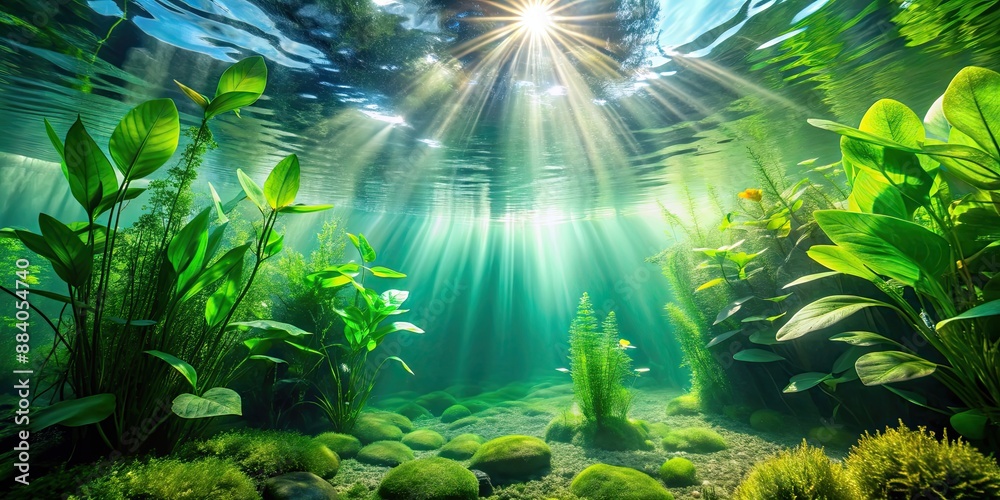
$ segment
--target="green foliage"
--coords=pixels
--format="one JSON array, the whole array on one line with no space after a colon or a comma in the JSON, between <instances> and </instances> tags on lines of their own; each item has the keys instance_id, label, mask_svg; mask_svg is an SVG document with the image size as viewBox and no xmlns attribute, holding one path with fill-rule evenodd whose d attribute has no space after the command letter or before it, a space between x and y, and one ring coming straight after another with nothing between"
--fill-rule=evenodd
<instances>
[{"instance_id":1,"label":"green foliage","mask_svg":"<svg viewBox=\"0 0 1000 500\"><path fill-rule=\"evenodd\" d=\"M331 478L339 471L340 458L320 441L292 432L256 430L225 432L208 440L186 444L181 451L181 455L191 457L210 456L228 459L237 464L241 470L254 479L259 480L291 472L304 471L313 473L323 478Z\"/></svg>"},{"instance_id":2,"label":"green foliage","mask_svg":"<svg viewBox=\"0 0 1000 500\"><path fill-rule=\"evenodd\" d=\"M535 437L520 435L509 435L490 440L482 444L470 460L469 468L485 471L495 483L512 482L521 481L545 473L551 465L551 450L545 442Z\"/></svg>"},{"instance_id":3,"label":"green foliage","mask_svg":"<svg viewBox=\"0 0 1000 500\"><path fill-rule=\"evenodd\" d=\"M871 435L866 433L852 449L845 462L847 472L861 488L864 498L879 499L912 498L945 499L966 499L995 498L1000 496L1000 469L994 459L985 456L967 443L960 440L949 441L946 434L940 441L925 429L911 430L901 423L899 428L887 428L884 432Z\"/></svg>"},{"instance_id":4,"label":"green foliage","mask_svg":"<svg viewBox=\"0 0 1000 500\"><path fill-rule=\"evenodd\" d=\"M606 450L617 451L650 449L654 448L653 442L648 441L648 431L644 428L643 423L627 420L608 420L604 426L599 426L595 423L586 421L579 427L579 431L573 439L573 443L588 448L594 447Z\"/></svg>"},{"instance_id":5,"label":"green foliage","mask_svg":"<svg viewBox=\"0 0 1000 500\"><path fill-rule=\"evenodd\" d=\"M433 450L441 448L445 443L445 438L439 433L435 431L427 429L419 429L404 435L401 442L414 450Z\"/></svg>"},{"instance_id":6,"label":"green foliage","mask_svg":"<svg viewBox=\"0 0 1000 500\"><path fill-rule=\"evenodd\" d=\"M84 498L110 498L188 499L224 498L238 500L260 499L252 480L230 461L217 458L205 458L188 462L172 459L156 459L113 467L107 475L91 482L81 490Z\"/></svg>"},{"instance_id":7,"label":"green foliage","mask_svg":"<svg viewBox=\"0 0 1000 500\"><path fill-rule=\"evenodd\" d=\"M666 404L666 413L668 416L681 415L698 415L700 408L700 403L697 394L687 394L673 398Z\"/></svg>"},{"instance_id":8,"label":"green foliage","mask_svg":"<svg viewBox=\"0 0 1000 500\"><path fill-rule=\"evenodd\" d=\"M467 460L473 456L485 440L480 436L473 434L460 434L449 441L438 451L438 456L455 460Z\"/></svg>"},{"instance_id":9,"label":"green foliage","mask_svg":"<svg viewBox=\"0 0 1000 500\"><path fill-rule=\"evenodd\" d=\"M546 442L560 442L569 443L585 424L586 421L582 415L568 411L566 411L552 419L546 427L544 436Z\"/></svg>"},{"instance_id":10,"label":"green foliage","mask_svg":"<svg viewBox=\"0 0 1000 500\"><path fill-rule=\"evenodd\" d=\"M472 412L465 406L459 404L457 405L453 405L449 407L441 414L440 418L443 423L450 423L455 421L472 415Z\"/></svg>"},{"instance_id":11,"label":"green foliage","mask_svg":"<svg viewBox=\"0 0 1000 500\"><path fill-rule=\"evenodd\" d=\"M661 443L665 450L670 451L681 451L691 453L710 453L727 449L728 445L723 437L712 429L700 427L690 427L688 428L674 429L667 433L662 439Z\"/></svg>"},{"instance_id":12,"label":"green foliage","mask_svg":"<svg viewBox=\"0 0 1000 500\"><path fill-rule=\"evenodd\" d=\"M445 458L432 457L410 461L391 470L383 479L378 490L379 497L384 500L476 500L479 496L479 484L475 475L459 463Z\"/></svg>"},{"instance_id":13,"label":"green foliage","mask_svg":"<svg viewBox=\"0 0 1000 500\"><path fill-rule=\"evenodd\" d=\"M783 451L775 457L762 461L754 466L733 494L733 500L755 500L763 498L779 500L859 500L866 497L862 496L853 480L840 464L834 463L824 454L822 449L810 447L804 443L795 449Z\"/></svg>"},{"instance_id":14,"label":"green foliage","mask_svg":"<svg viewBox=\"0 0 1000 500\"><path fill-rule=\"evenodd\" d=\"M398 441L378 441L367 445L360 450L356 458L360 462L367 464L394 467L414 459L414 455L412 450L404 444Z\"/></svg>"},{"instance_id":15,"label":"green foliage","mask_svg":"<svg viewBox=\"0 0 1000 500\"><path fill-rule=\"evenodd\" d=\"M692 486L698 484L696 470L694 464L688 459L681 457L674 457L664 462L659 471L660 479L669 487L681 487Z\"/></svg>"},{"instance_id":16,"label":"green foliage","mask_svg":"<svg viewBox=\"0 0 1000 500\"><path fill-rule=\"evenodd\" d=\"M312 439L333 451L340 457L344 459L354 458L362 447L361 442L355 437L350 435L331 432L327 432L316 436Z\"/></svg>"},{"instance_id":17,"label":"green foliage","mask_svg":"<svg viewBox=\"0 0 1000 500\"><path fill-rule=\"evenodd\" d=\"M596 464L588 467L579 473L573 480L570 486L570 491L578 497L590 500L673 500L673 495L654 479L642 472L633 469L603 464Z\"/></svg>"}]
</instances>

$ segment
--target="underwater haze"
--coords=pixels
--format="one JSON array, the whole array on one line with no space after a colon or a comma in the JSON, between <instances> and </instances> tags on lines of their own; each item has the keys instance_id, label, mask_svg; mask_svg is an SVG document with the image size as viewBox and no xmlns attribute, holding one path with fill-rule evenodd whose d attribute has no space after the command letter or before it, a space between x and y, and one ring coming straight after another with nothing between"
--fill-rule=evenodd
<instances>
[{"instance_id":1,"label":"underwater haze","mask_svg":"<svg viewBox=\"0 0 1000 500\"><path fill-rule=\"evenodd\" d=\"M4 498L437 499L1000 499L1000 55L1000 2L985 0L6 0L0 8L0 254L0 440Z\"/></svg>"}]
</instances>

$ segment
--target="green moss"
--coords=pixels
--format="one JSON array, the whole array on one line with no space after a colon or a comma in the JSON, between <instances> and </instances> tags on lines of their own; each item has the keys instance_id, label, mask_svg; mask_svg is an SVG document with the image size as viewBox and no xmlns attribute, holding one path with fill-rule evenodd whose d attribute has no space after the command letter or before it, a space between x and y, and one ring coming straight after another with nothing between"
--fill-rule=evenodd
<instances>
[{"instance_id":1,"label":"green moss","mask_svg":"<svg viewBox=\"0 0 1000 500\"><path fill-rule=\"evenodd\" d=\"M314 441L321 443L334 452L343 459L352 458L356 456L361 447L361 443L356 437L346 434L327 432L314 437Z\"/></svg>"},{"instance_id":2,"label":"green moss","mask_svg":"<svg viewBox=\"0 0 1000 500\"><path fill-rule=\"evenodd\" d=\"M341 494L340 498L344 500L368 500L372 497L373 493L369 486L362 482L355 483Z\"/></svg>"},{"instance_id":3,"label":"green moss","mask_svg":"<svg viewBox=\"0 0 1000 500\"><path fill-rule=\"evenodd\" d=\"M657 422L648 424L648 432L650 436L655 436L661 438L665 436L670 432L672 428L668 424Z\"/></svg>"},{"instance_id":4,"label":"green moss","mask_svg":"<svg viewBox=\"0 0 1000 500\"><path fill-rule=\"evenodd\" d=\"M477 399L473 400L467 400L461 403L461 404L467 408L474 414L478 413L491 407L493 405L480 400Z\"/></svg>"},{"instance_id":5,"label":"green moss","mask_svg":"<svg viewBox=\"0 0 1000 500\"><path fill-rule=\"evenodd\" d=\"M496 482L519 481L540 475L548 470L551 465L551 450L545 442L535 437L520 435L508 435L484 442L471 459L470 468L484 471Z\"/></svg>"},{"instance_id":6,"label":"green moss","mask_svg":"<svg viewBox=\"0 0 1000 500\"><path fill-rule=\"evenodd\" d=\"M425 408L435 416L440 416L450 406L457 404L457 400L449 393L442 391L436 391L424 395L417 399L416 403Z\"/></svg>"},{"instance_id":7,"label":"green moss","mask_svg":"<svg viewBox=\"0 0 1000 500\"><path fill-rule=\"evenodd\" d=\"M827 426L819 426L811 428L808 432L809 441L814 441L822 445L843 448L847 447L857 441L857 435L842 428L835 428Z\"/></svg>"},{"instance_id":8,"label":"green moss","mask_svg":"<svg viewBox=\"0 0 1000 500\"><path fill-rule=\"evenodd\" d=\"M481 437L475 434L461 434L452 439L442 447L438 454L440 457L456 460L466 460L472 457L480 447L485 440Z\"/></svg>"},{"instance_id":9,"label":"green moss","mask_svg":"<svg viewBox=\"0 0 1000 500\"><path fill-rule=\"evenodd\" d=\"M865 496L873 499L920 498L957 500L961 499L1000 498L1000 469L995 460L985 456L963 441L948 441L946 434L940 441L923 427L914 431L901 424L898 429L887 429L883 433L872 435L866 433L852 449L845 462L848 474L857 482Z\"/></svg>"},{"instance_id":10,"label":"green moss","mask_svg":"<svg viewBox=\"0 0 1000 500\"><path fill-rule=\"evenodd\" d=\"M698 484L695 466L690 460L680 457L676 457L668 460L662 465L659 471L661 480L669 487L681 487L692 486Z\"/></svg>"},{"instance_id":11,"label":"green moss","mask_svg":"<svg viewBox=\"0 0 1000 500\"><path fill-rule=\"evenodd\" d=\"M287 473L300 471L311 472L323 478L332 478L338 471L340 464L338 455L321 443L309 437L290 432L253 429L223 433L205 441L193 443L183 448L179 454L190 457L211 456L228 459L235 463L249 476L256 479L263 479Z\"/></svg>"},{"instance_id":12,"label":"green moss","mask_svg":"<svg viewBox=\"0 0 1000 500\"><path fill-rule=\"evenodd\" d=\"M414 450L434 450L442 447L446 441L442 435L432 430L426 429L419 429L405 435L402 439L402 443Z\"/></svg>"},{"instance_id":13,"label":"green moss","mask_svg":"<svg viewBox=\"0 0 1000 500\"><path fill-rule=\"evenodd\" d=\"M386 418L377 416L375 414L365 413L360 416L351 432L351 434L358 438L362 444L367 444L378 441L397 441L402 439L403 431Z\"/></svg>"},{"instance_id":14,"label":"green moss","mask_svg":"<svg viewBox=\"0 0 1000 500\"><path fill-rule=\"evenodd\" d=\"M455 430L460 429L474 424L478 422L479 418L475 416L470 416L457 420L449 424L449 430Z\"/></svg>"},{"instance_id":15,"label":"green moss","mask_svg":"<svg viewBox=\"0 0 1000 500\"><path fill-rule=\"evenodd\" d=\"M752 428L760 432L779 433L783 431L787 428L789 418L774 410L766 409L760 409L752 413L749 420Z\"/></svg>"},{"instance_id":16,"label":"green moss","mask_svg":"<svg viewBox=\"0 0 1000 500\"><path fill-rule=\"evenodd\" d=\"M462 405L453 405L449 407L442 413L440 418L443 423L451 423L461 419L472 415L472 412L466 407Z\"/></svg>"},{"instance_id":17,"label":"green moss","mask_svg":"<svg viewBox=\"0 0 1000 500\"><path fill-rule=\"evenodd\" d=\"M384 500L474 500L478 498L479 487L477 479L474 474L459 463L445 458L432 457L415 460L403 464L390 471L384 478L378 490L379 497Z\"/></svg>"},{"instance_id":18,"label":"green moss","mask_svg":"<svg viewBox=\"0 0 1000 500\"><path fill-rule=\"evenodd\" d=\"M581 498L592 500L673 500L673 496L659 482L642 472L630 468L613 466L605 464L595 464L585 469L574 478L570 487L570 492Z\"/></svg>"},{"instance_id":19,"label":"green moss","mask_svg":"<svg viewBox=\"0 0 1000 500\"><path fill-rule=\"evenodd\" d=\"M399 407L395 412L411 420L415 420L421 418L430 417L433 415L427 409L415 403L409 403Z\"/></svg>"},{"instance_id":20,"label":"green moss","mask_svg":"<svg viewBox=\"0 0 1000 500\"><path fill-rule=\"evenodd\" d=\"M403 443L396 441L379 441L367 445L360 450L356 458L360 462L368 464L394 467L414 459L413 451Z\"/></svg>"},{"instance_id":21,"label":"green moss","mask_svg":"<svg viewBox=\"0 0 1000 500\"><path fill-rule=\"evenodd\" d=\"M192 499L222 498L239 500L260 498L252 480L231 462L212 457L187 462L175 459L153 459L145 463L134 463L113 467L109 474L90 483L86 488L91 498L97 498Z\"/></svg>"},{"instance_id":22,"label":"green moss","mask_svg":"<svg viewBox=\"0 0 1000 500\"><path fill-rule=\"evenodd\" d=\"M683 415L697 415L700 411L700 403L696 394L687 394L671 399L666 406L666 413L668 416Z\"/></svg>"},{"instance_id":23,"label":"green moss","mask_svg":"<svg viewBox=\"0 0 1000 500\"><path fill-rule=\"evenodd\" d=\"M565 412L550 421L545 430L545 442L559 442L570 443L579 431L585 422L582 415L570 412Z\"/></svg>"},{"instance_id":24,"label":"green moss","mask_svg":"<svg viewBox=\"0 0 1000 500\"><path fill-rule=\"evenodd\" d=\"M605 420L605 425L600 427L594 423L588 422L581 427L580 431L573 439L574 444L588 448L597 448L612 451L641 450L649 450L655 447L652 442L648 441L648 434L640 424L632 421L613 419L609 418Z\"/></svg>"},{"instance_id":25,"label":"green moss","mask_svg":"<svg viewBox=\"0 0 1000 500\"><path fill-rule=\"evenodd\" d=\"M841 465L833 462L818 448L811 447L803 443L800 447L782 452L777 456L756 464L744 479L732 496L733 500L788 499L815 500L862 500L857 486Z\"/></svg>"},{"instance_id":26,"label":"green moss","mask_svg":"<svg viewBox=\"0 0 1000 500\"><path fill-rule=\"evenodd\" d=\"M407 417L396 412L382 412L380 411L362 414L368 417L378 419L397 427L404 433L411 432L414 428L412 421Z\"/></svg>"},{"instance_id":27,"label":"green moss","mask_svg":"<svg viewBox=\"0 0 1000 500\"><path fill-rule=\"evenodd\" d=\"M696 427L686 428L671 430L663 437L662 442L663 447L668 451L681 451L691 453L709 453L726 449L728 446L724 438L716 432L708 428Z\"/></svg>"}]
</instances>

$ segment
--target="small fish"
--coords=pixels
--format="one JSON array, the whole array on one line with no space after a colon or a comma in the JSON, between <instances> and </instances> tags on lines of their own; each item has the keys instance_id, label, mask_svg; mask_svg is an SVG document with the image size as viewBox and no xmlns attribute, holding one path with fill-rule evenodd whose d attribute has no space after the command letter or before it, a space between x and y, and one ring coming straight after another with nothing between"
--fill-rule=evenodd
<instances>
[{"instance_id":1,"label":"small fish","mask_svg":"<svg viewBox=\"0 0 1000 500\"><path fill-rule=\"evenodd\" d=\"M633 370L637 373L645 373L650 371L650 369L648 368L638 368Z\"/></svg>"},{"instance_id":2,"label":"small fish","mask_svg":"<svg viewBox=\"0 0 1000 500\"><path fill-rule=\"evenodd\" d=\"M760 202L762 199L763 193L761 189L757 188L748 188L743 191L737 194L739 198L757 202Z\"/></svg>"},{"instance_id":3,"label":"small fish","mask_svg":"<svg viewBox=\"0 0 1000 500\"><path fill-rule=\"evenodd\" d=\"M630 341L624 339L620 339L619 342L619 347L623 349L633 349L636 347L631 345Z\"/></svg>"},{"instance_id":4,"label":"small fish","mask_svg":"<svg viewBox=\"0 0 1000 500\"><path fill-rule=\"evenodd\" d=\"M561 367L556 369L557 371L565 373L570 373L570 370L566 368Z\"/></svg>"},{"instance_id":5,"label":"small fish","mask_svg":"<svg viewBox=\"0 0 1000 500\"><path fill-rule=\"evenodd\" d=\"M805 166L814 164L818 159L819 158L812 158L810 159L804 160L798 163L799 166Z\"/></svg>"}]
</instances>

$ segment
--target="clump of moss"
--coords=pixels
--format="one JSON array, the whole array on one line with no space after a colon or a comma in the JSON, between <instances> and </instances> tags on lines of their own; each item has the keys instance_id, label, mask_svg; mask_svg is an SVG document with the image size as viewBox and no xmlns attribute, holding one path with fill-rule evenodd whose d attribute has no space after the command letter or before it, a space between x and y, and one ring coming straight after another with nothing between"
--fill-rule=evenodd
<instances>
[{"instance_id":1,"label":"clump of moss","mask_svg":"<svg viewBox=\"0 0 1000 500\"><path fill-rule=\"evenodd\" d=\"M462 434L453 438L440 449L438 456L455 460L466 460L472 457L480 447L485 440L481 437L475 434Z\"/></svg>"},{"instance_id":2,"label":"clump of moss","mask_svg":"<svg viewBox=\"0 0 1000 500\"><path fill-rule=\"evenodd\" d=\"M470 468L481 470L485 472L495 481L499 482L524 480L541 474L547 471L551 465L551 450L545 442L535 437L520 435L509 435L494 439L482 444L476 453L471 457Z\"/></svg>"},{"instance_id":3,"label":"clump of moss","mask_svg":"<svg viewBox=\"0 0 1000 500\"><path fill-rule=\"evenodd\" d=\"M362 444L367 444L379 441L385 441L389 440L396 441L401 440L404 433L403 430L394 424L389 419L370 413L363 413L357 420L351 434L358 438Z\"/></svg>"},{"instance_id":4,"label":"clump of moss","mask_svg":"<svg viewBox=\"0 0 1000 500\"><path fill-rule=\"evenodd\" d=\"M257 479L264 479L285 473L302 471L311 472L323 478L332 478L338 471L340 464L339 456L323 444L309 437L292 432L278 431L270 431L256 429L222 433L208 440L193 443L184 447L181 451L181 455L190 457L211 456L228 459L237 464L248 476Z\"/></svg>"},{"instance_id":5,"label":"clump of moss","mask_svg":"<svg viewBox=\"0 0 1000 500\"><path fill-rule=\"evenodd\" d=\"M804 443L793 450L787 450L754 466L733 494L733 500L758 500L764 498L798 499L807 500L862 500L857 485L841 465L833 462L825 455L822 449L811 447Z\"/></svg>"},{"instance_id":6,"label":"clump of moss","mask_svg":"<svg viewBox=\"0 0 1000 500\"><path fill-rule=\"evenodd\" d=\"M175 459L153 459L144 463L136 462L115 467L105 476L91 482L85 489L90 498L195 499L222 498L239 500L260 499L252 480L232 462L213 457L209 457L188 462Z\"/></svg>"},{"instance_id":7,"label":"clump of moss","mask_svg":"<svg viewBox=\"0 0 1000 500\"><path fill-rule=\"evenodd\" d=\"M647 423L647 431L650 436L654 436L662 438L668 434L672 429L669 425L659 422L652 423Z\"/></svg>"},{"instance_id":8,"label":"clump of moss","mask_svg":"<svg viewBox=\"0 0 1000 500\"><path fill-rule=\"evenodd\" d=\"M416 403L425 408L435 416L440 416L450 406L457 404L457 400L449 393L442 391L435 391L417 398Z\"/></svg>"},{"instance_id":9,"label":"clump of moss","mask_svg":"<svg viewBox=\"0 0 1000 500\"><path fill-rule=\"evenodd\" d=\"M332 432L328 432L316 436L312 439L322 444L334 452L343 459L353 458L361 448L361 442L355 437L348 434L344 434Z\"/></svg>"},{"instance_id":10,"label":"clump of moss","mask_svg":"<svg viewBox=\"0 0 1000 500\"><path fill-rule=\"evenodd\" d=\"M573 443L583 447L596 448L612 451L641 450L649 450L655 447L653 443L648 440L648 433L640 423L627 420L605 419L603 425L598 425L594 422L586 422L580 429L578 433L573 439Z\"/></svg>"},{"instance_id":11,"label":"clump of moss","mask_svg":"<svg viewBox=\"0 0 1000 500\"><path fill-rule=\"evenodd\" d=\"M478 413L491 407L493 405L480 400L477 399L473 400L467 400L461 403L464 406L470 410L474 414Z\"/></svg>"},{"instance_id":12,"label":"clump of moss","mask_svg":"<svg viewBox=\"0 0 1000 500\"><path fill-rule=\"evenodd\" d=\"M786 429L789 418L774 410L766 409L760 409L752 413L749 420L751 427L755 430L762 432L775 433L779 433Z\"/></svg>"},{"instance_id":13,"label":"clump of moss","mask_svg":"<svg viewBox=\"0 0 1000 500\"><path fill-rule=\"evenodd\" d=\"M391 470L383 479L378 490L379 497L384 500L474 500L478 498L479 484L475 475L459 463L445 458L432 457L410 461Z\"/></svg>"},{"instance_id":14,"label":"clump of moss","mask_svg":"<svg viewBox=\"0 0 1000 500\"><path fill-rule=\"evenodd\" d=\"M360 462L368 464L394 467L406 462L414 459L413 451L403 443L396 441L379 441L367 445L360 450L356 458Z\"/></svg>"},{"instance_id":15,"label":"clump of moss","mask_svg":"<svg viewBox=\"0 0 1000 500\"><path fill-rule=\"evenodd\" d=\"M412 421L407 417L396 412L380 411L361 414L364 416L381 420L397 427L404 433L411 432L414 428Z\"/></svg>"},{"instance_id":16,"label":"clump of moss","mask_svg":"<svg viewBox=\"0 0 1000 500\"><path fill-rule=\"evenodd\" d=\"M478 422L479 418L475 416L470 416L457 420L449 424L449 429L455 430L469 426L474 424Z\"/></svg>"},{"instance_id":17,"label":"clump of moss","mask_svg":"<svg viewBox=\"0 0 1000 500\"><path fill-rule=\"evenodd\" d=\"M698 484L695 466L690 460L680 457L676 457L668 460L662 465L659 471L660 477L668 487L681 487L690 486Z\"/></svg>"},{"instance_id":18,"label":"clump of moss","mask_svg":"<svg viewBox=\"0 0 1000 500\"><path fill-rule=\"evenodd\" d=\"M842 428L826 426L818 426L810 429L807 434L811 442L815 442L825 446L832 447L845 448L858 440L856 435Z\"/></svg>"},{"instance_id":19,"label":"clump of moss","mask_svg":"<svg viewBox=\"0 0 1000 500\"><path fill-rule=\"evenodd\" d=\"M402 439L402 443L414 450L434 450L442 447L445 443L445 439L440 433L427 429L419 429L405 435Z\"/></svg>"},{"instance_id":20,"label":"clump of moss","mask_svg":"<svg viewBox=\"0 0 1000 500\"><path fill-rule=\"evenodd\" d=\"M585 469L574 478L570 486L570 492L579 497L590 500L674 500L672 494L653 478L640 471L624 467L618 467L605 464L595 464Z\"/></svg>"},{"instance_id":21,"label":"clump of moss","mask_svg":"<svg viewBox=\"0 0 1000 500\"><path fill-rule=\"evenodd\" d=\"M559 442L570 443L585 423L584 417L579 414L571 412L565 412L550 421L546 428L544 437L546 442Z\"/></svg>"},{"instance_id":22,"label":"clump of moss","mask_svg":"<svg viewBox=\"0 0 1000 500\"><path fill-rule=\"evenodd\" d=\"M662 442L663 447L668 451L680 451L692 453L709 453L726 449L728 445L723 437L711 429L699 427L686 428L671 430L663 437Z\"/></svg>"},{"instance_id":23,"label":"clump of moss","mask_svg":"<svg viewBox=\"0 0 1000 500\"><path fill-rule=\"evenodd\" d=\"M866 433L851 450L845 462L848 473L857 483L866 497L874 499L921 498L958 500L963 499L1000 498L1000 469L995 460L983 455L967 443L960 440L949 441L946 433L940 441L932 433L921 427L914 432L901 423L898 429L887 428L884 432L871 435Z\"/></svg>"},{"instance_id":24,"label":"clump of moss","mask_svg":"<svg viewBox=\"0 0 1000 500\"><path fill-rule=\"evenodd\" d=\"M696 394L687 394L671 399L666 406L666 413L668 416L683 415L697 415L700 411L700 403Z\"/></svg>"},{"instance_id":25,"label":"clump of moss","mask_svg":"<svg viewBox=\"0 0 1000 500\"><path fill-rule=\"evenodd\" d=\"M471 416L472 412L466 407L462 405L453 405L449 407L442 413L440 418L443 423L451 423L464 418Z\"/></svg>"},{"instance_id":26,"label":"clump of moss","mask_svg":"<svg viewBox=\"0 0 1000 500\"><path fill-rule=\"evenodd\" d=\"M411 402L399 407L395 412L406 417L412 421L420 418L431 417L432 415L430 411L416 403Z\"/></svg>"}]
</instances>

